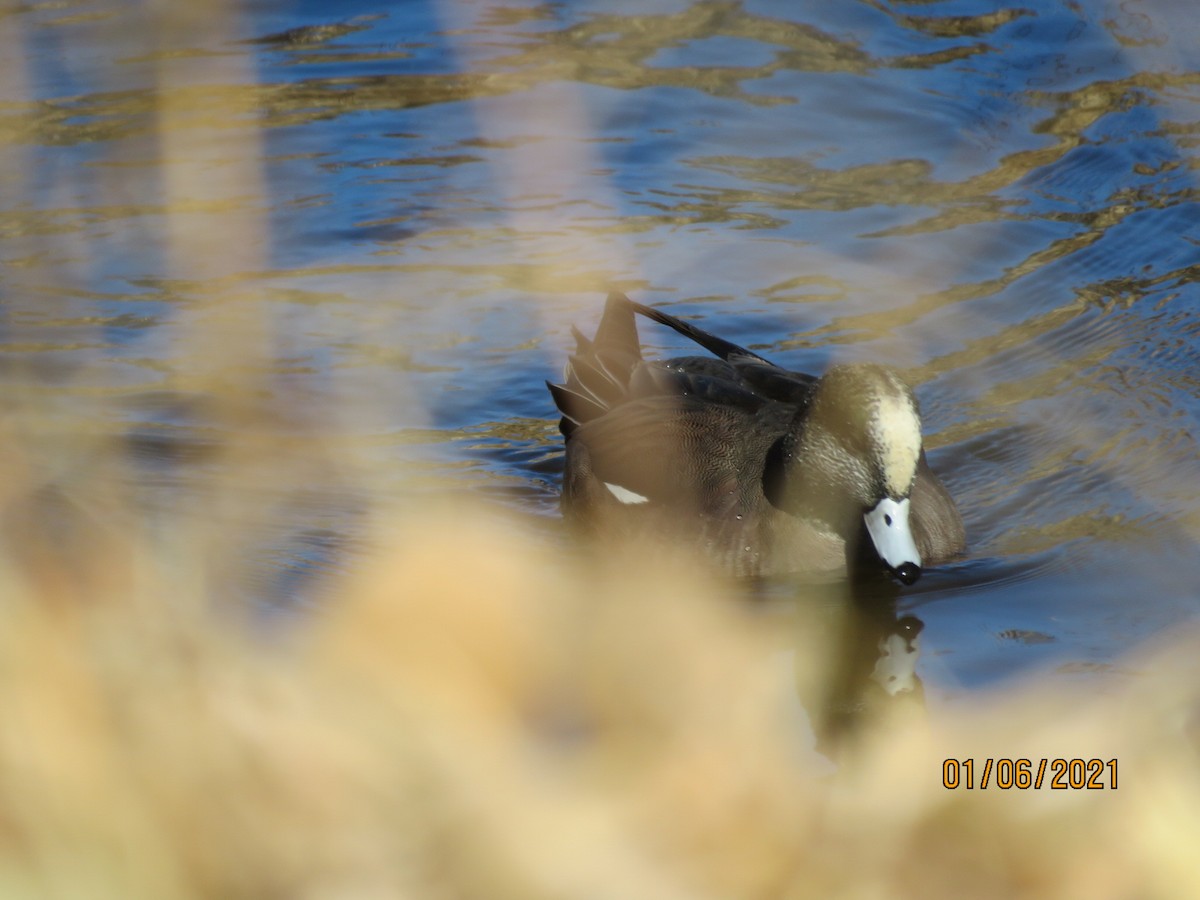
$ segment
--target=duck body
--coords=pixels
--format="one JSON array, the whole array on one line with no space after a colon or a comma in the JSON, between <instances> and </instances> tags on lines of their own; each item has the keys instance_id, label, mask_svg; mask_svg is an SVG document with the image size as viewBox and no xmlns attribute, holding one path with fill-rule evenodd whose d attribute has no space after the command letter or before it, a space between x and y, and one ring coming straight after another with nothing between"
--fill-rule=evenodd
<instances>
[{"instance_id":1,"label":"duck body","mask_svg":"<svg viewBox=\"0 0 1200 900\"><path fill-rule=\"evenodd\" d=\"M693 546L722 572L743 577L796 573L817 577L843 577L866 559L877 557L902 582L913 583L923 567L960 555L966 543L962 521L954 502L925 460L915 397L890 368L868 364L834 366L821 378L789 371L684 321L611 293L594 340L574 331L578 346L566 365L563 385L547 384L560 412L566 451L562 503L568 524L586 533L634 538L662 534ZM647 362L642 358L635 313L671 327L714 354Z\"/></svg>"}]
</instances>

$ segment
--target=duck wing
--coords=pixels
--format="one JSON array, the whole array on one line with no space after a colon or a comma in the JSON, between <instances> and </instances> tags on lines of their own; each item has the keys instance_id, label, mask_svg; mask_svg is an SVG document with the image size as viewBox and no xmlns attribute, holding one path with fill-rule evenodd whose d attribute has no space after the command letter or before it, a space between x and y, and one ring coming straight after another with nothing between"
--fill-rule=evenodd
<instances>
[{"instance_id":1,"label":"duck wing","mask_svg":"<svg viewBox=\"0 0 1200 900\"><path fill-rule=\"evenodd\" d=\"M765 461L769 448L788 427L796 408L754 397L754 405L714 403L709 396L660 394L632 400L577 428L568 443L568 474L581 480L576 485L565 486L565 495L594 502L601 486L623 503L660 505L682 511L689 509L709 513L738 504L754 504L761 489Z\"/></svg>"}]
</instances>

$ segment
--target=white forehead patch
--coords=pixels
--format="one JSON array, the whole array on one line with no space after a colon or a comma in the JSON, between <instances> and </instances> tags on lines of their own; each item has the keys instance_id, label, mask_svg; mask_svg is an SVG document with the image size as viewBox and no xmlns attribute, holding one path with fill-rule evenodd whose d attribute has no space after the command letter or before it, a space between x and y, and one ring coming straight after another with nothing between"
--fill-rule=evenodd
<instances>
[{"instance_id":1,"label":"white forehead patch","mask_svg":"<svg viewBox=\"0 0 1200 900\"><path fill-rule=\"evenodd\" d=\"M880 448L885 484L890 494L897 496L905 496L911 487L916 470L921 447L921 435L919 418L907 394L899 391L881 394L872 423L876 432L875 437Z\"/></svg>"}]
</instances>

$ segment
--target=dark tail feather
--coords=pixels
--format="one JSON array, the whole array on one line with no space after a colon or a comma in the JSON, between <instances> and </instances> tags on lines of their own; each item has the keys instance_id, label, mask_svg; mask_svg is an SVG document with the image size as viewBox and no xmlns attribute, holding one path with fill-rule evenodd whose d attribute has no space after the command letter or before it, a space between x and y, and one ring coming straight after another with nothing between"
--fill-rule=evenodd
<instances>
[{"instance_id":1,"label":"dark tail feather","mask_svg":"<svg viewBox=\"0 0 1200 900\"><path fill-rule=\"evenodd\" d=\"M595 338L589 339L573 326L572 333L576 341L576 351L569 359L564 372L564 385L547 384L561 414L560 429L565 436L586 422L603 415L624 397L632 372L642 361L633 308L628 298L616 291L609 295Z\"/></svg>"},{"instance_id":2,"label":"dark tail feather","mask_svg":"<svg viewBox=\"0 0 1200 900\"><path fill-rule=\"evenodd\" d=\"M582 424L607 412L607 408L590 397L576 391L567 386L553 384L547 381L546 383L557 407L562 414L559 425L561 433L566 437Z\"/></svg>"},{"instance_id":3,"label":"dark tail feather","mask_svg":"<svg viewBox=\"0 0 1200 900\"><path fill-rule=\"evenodd\" d=\"M607 297L605 309L594 339L592 343L596 353L619 358L630 357L629 369L642 360L640 344L633 312L636 305L622 293L613 290Z\"/></svg>"},{"instance_id":4,"label":"dark tail feather","mask_svg":"<svg viewBox=\"0 0 1200 900\"><path fill-rule=\"evenodd\" d=\"M727 362L734 358L756 361L771 366L775 366L770 361L744 348L709 333L673 316L656 309L623 298L633 310L644 316L669 327L700 345ZM612 303L612 294L608 302Z\"/></svg>"},{"instance_id":5,"label":"dark tail feather","mask_svg":"<svg viewBox=\"0 0 1200 900\"><path fill-rule=\"evenodd\" d=\"M612 374L603 364L599 355L586 356L576 355L569 359L566 369L565 386L572 390L585 395L606 409L618 403L625 394L628 382L628 372L624 372L624 380Z\"/></svg>"},{"instance_id":6,"label":"dark tail feather","mask_svg":"<svg viewBox=\"0 0 1200 900\"><path fill-rule=\"evenodd\" d=\"M587 354L592 352L592 341L587 338L576 326L572 325L571 332L576 341L576 349L575 354L580 355Z\"/></svg>"}]
</instances>

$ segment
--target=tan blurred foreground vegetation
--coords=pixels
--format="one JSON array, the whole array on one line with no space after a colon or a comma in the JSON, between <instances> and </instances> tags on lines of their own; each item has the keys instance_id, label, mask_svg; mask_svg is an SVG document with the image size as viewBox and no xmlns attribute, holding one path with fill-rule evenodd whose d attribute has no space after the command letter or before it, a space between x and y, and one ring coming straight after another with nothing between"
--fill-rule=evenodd
<instances>
[{"instance_id":1,"label":"tan blurred foreground vegetation","mask_svg":"<svg viewBox=\"0 0 1200 900\"><path fill-rule=\"evenodd\" d=\"M869 731L831 776L794 722L797 686L827 676L825 651L793 634L799 664L779 667L777 625L714 593L678 560L629 558L611 566L567 557L492 511L451 504L414 517L379 515L370 562L333 586L331 605L267 641L216 598L173 581L188 569L165 560L157 540L77 509L91 552L14 527L11 480L0 634L0 895L103 898L266 897L1172 897L1200 891L1197 681L1169 680L1156 672L1198 671L1186 648L1161 647L1125 664L1138 674L1103 697L1051 691L1034 682L1001 696L982 696L955 717L906 714ZM1121 777L1117 791L947 790L941 784L945 757L1117 757ZM214 547L196 543L192 564Z\"/></svg>"}]
</instances>

